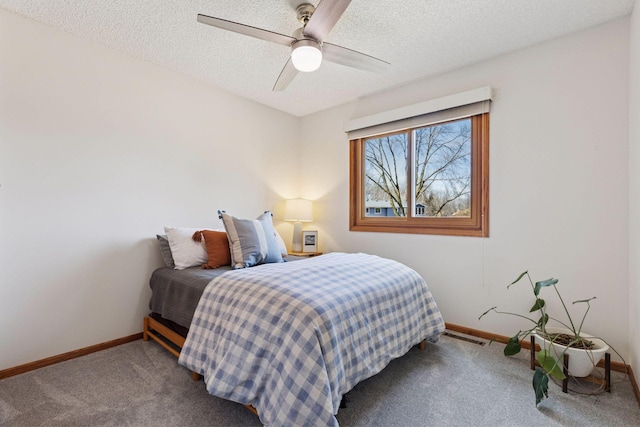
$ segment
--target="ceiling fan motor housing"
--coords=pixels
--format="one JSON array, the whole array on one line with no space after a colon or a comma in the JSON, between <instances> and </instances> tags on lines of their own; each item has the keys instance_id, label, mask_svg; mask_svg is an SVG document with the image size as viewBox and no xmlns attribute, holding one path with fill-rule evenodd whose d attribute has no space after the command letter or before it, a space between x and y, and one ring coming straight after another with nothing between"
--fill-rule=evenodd
<instances>
[{"instance_id":1,"label":"ceiling fan motor housing","mask_svg":"<svg viewBox=\"0 0 640 427\"><path fill-rule=\"evenodd\" d=\"M309 20L314 12L316 8L311 4L306 3L299 5L296 9L297 15L297 19L304 25L306 25Z\"/></svg>"}]
</instances>

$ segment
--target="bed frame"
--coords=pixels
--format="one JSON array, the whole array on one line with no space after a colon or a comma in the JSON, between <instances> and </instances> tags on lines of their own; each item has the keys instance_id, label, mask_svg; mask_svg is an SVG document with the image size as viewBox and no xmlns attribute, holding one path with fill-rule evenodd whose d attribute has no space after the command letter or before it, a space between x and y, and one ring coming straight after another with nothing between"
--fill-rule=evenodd
<instances>
[{"instance_id":1,"label":"bed frame","mask_svg":"<svg viewBox=\"0 0 640 427\"><path fill-rule=\"evenodd\" d=\"M183 347L185 342L185 338L170 329L155 319L150 316L145 316L143 322L143 340L147 342L151 338L176 357L179 358L180 352L166 342L168 341L181 350ZM193 381L197 381L200 380L202 376L195 372L191 372Z\"/></svg>"}]
</instances>

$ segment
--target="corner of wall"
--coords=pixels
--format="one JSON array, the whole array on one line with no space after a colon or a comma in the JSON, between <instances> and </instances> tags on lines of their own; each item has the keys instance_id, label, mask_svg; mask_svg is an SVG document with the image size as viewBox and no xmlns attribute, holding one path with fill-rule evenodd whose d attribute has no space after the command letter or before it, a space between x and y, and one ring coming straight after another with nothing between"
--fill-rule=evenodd
<instances>
[{"instance_id":1,"label":"corner of wall","mask_svg":"<svg viewBox=\"0 0 640 427\"><path fill-rule=\"evenodd\" d=\"M636 384L640 383L640 342L637 338L640 334L640 219L640 168L640 121L632 119L640 116L640 0L636 0L630 19L629 72L630 79L629 84L629 298L629 308L630 318L629 339L631 350L631 357L630 364L633 369Z\"/></svg>"}]
</instances>

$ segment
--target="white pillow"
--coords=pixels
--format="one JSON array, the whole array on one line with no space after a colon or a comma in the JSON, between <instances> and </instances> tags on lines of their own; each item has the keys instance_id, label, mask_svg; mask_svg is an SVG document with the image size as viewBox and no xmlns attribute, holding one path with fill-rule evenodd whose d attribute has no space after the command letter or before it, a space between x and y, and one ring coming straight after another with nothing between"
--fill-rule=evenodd
<instances>
[{"instance_id":1,"label":"white pillow","mask_svg":"<svg viewBox=\"0 0 640 427\"><path fill-rule=\"evenodd\" d=\"M176 270L182 270L188 267L197 266L204 264L208 262L208 256L204 240L198 243L192 239L193 234L197 231L203 230L203 228L184 228L164 227L174 261Z\"/></svg>"}]
</instances>

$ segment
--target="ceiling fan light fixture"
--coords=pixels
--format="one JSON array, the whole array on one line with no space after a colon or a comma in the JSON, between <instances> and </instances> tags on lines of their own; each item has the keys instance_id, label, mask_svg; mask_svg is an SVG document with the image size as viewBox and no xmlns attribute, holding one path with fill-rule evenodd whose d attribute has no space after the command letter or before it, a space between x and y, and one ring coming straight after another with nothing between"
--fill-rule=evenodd
<instances>
[{"instance_id":1,"label":"ceiling fan light fixture","mask_svg":"<svg viewBox=\"0 0 640 427\"><path fill-rule=\"evenodd\" d=\"M296 41L292 46L291 60L294 66L298 71L305 72L311 72L316 70L320 67L322 60L322 53L320 44L316 41L311 39L304 39Z\"/></svg>"}]
</instances>

